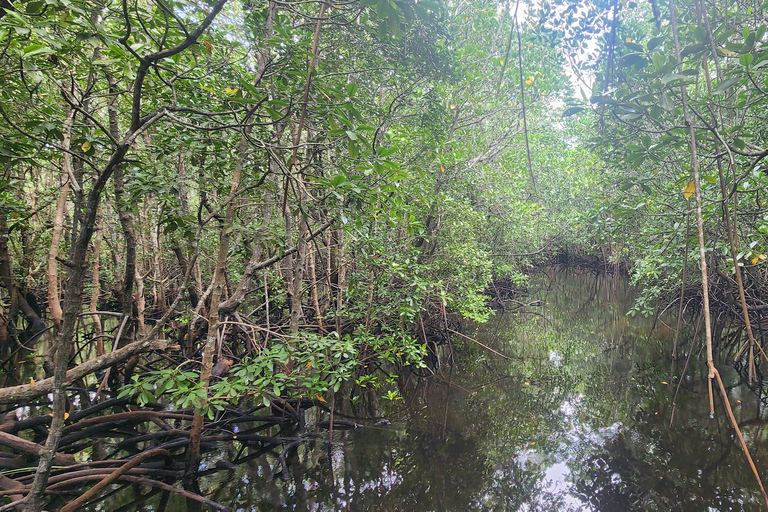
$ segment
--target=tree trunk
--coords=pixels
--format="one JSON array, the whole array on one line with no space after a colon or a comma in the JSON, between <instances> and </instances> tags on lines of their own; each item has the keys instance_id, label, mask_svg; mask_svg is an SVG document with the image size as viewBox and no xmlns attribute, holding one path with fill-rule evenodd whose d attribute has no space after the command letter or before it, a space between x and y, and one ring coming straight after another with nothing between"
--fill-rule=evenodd
<instances>
[{"instance_id":1,"label":"tree trunk","mask_svg":"<svg viewBox=\"0 0 768 512\"><path fill-rule=\"evenodd\" d=\"M236 213L235 195L239 190L244 162L247 155L248 143L247 135L250 131L250 127L246 127L246 133L241 138L238 150L238 155L233 174L224 220L222 224L219 239L219 244L210 297L210 309L208 315L208 328L203 353L200 375L200 382L203 392L203 403L196 406L190 433L190 440L187 450L184 483L187 488L195 488L200 461L200 443L203 425L203 415L206 411L207 405L207 393L213 365L213 359L217 343L219 320L219 306L223 292L224 276L229 249L230 236Z\"/></svg>"},{"instance_id":2,"label":"tree trunk","mask_svg":"<svg viewBox=\"0 0 768 512\"><path fill-rule=\"evenodd\" d=\"M98 304L101 290L100 285L100 274L101 236L101 214L97 213L95 238L92 244L93 248L92 287L89 309L94 326L94 335L96 338L96 352L97 356L102 356L105 352L103 329L100 316L96 312L98 309Z\"/></svg>"},{"instance_id":3,"label":"tree trunk","mask_svg":"<svg viewBox=\"0 0 768 512\"><path fill-rule=\"evenodd\" d=\"M62 172L60 176L60 184L59 195L56 207L52 233L52 238L48 254L47 280L48 304L51 319L56 327L60 326L62 318L62 310L59 298L58 275L58 263L59 247L63 229L64 212L70 189L70 181L73 174L71 154L64 152L62 158ZM67 106L67 117L64 122L63 131L63 140L62 145L66 150L70 150L72 126L75 114L71 107Z\"/></svg>"}]
</instances>

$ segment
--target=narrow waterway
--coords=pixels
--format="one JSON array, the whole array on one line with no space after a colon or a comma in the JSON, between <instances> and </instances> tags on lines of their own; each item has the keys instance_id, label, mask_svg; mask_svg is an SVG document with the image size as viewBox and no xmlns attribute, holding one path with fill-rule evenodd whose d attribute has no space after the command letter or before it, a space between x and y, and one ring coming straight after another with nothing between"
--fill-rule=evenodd
<instances>
[{"instance_id":1,"label":"narrow waterway","mask_svg":"<svg viewBox=\"0 0 768 512\"><path fill-rule=\"evenodd\" d=\"M335 432L330 457L326 438L302 445L290 463L290 479L265 482L274 458L258 457L226 474L217 474L202 485L211 498L240 510L461 511L494 511L761 510L762 497L717 396L715 416L709 416L705 369L700 340L682 382L671 427L673 400L681 369L672 370L670 355L674 331L663 323L626 315L632 304L632 294L625 279L569 269L555 268L532 276L527 302L541 300L543 305L500 315L467 333L511 359L504 359L469 341L453 338L454 357L450 358L446 347L439 373L430 379L403 379L402 400L378 400L379 411L391 424ZM768 476L766 414L756 394L740 383L738 374L726 363L720 366L736 414L762 475ZM692 346L692 327L680 336L680 348L686 355Z\"/></svg>"}]
</instances>

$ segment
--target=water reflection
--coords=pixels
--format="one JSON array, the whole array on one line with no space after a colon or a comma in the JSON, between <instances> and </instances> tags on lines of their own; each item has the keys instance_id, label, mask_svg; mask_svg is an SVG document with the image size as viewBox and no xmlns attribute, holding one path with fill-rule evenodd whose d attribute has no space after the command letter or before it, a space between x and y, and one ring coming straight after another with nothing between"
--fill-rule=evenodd
<instances>
[{"instance_id":1,"label":"water reflection","mask_svg":"<svg viewBox=\"0 0 768 512\"><path fill-rule=\"evenodd\" d=\"M679 377L670 375L671 336L668 328L654 328L653 320L626 317L633 298L623 279L556 268L533 277L530 300L542 299L546 305L521 313L500 315L469 334L512 359L503 359L466 340L453 339L457 350L452 366L444 366L441 374L429 380L402 379L405 402L379 404L380 412L392 420L392 425L335 432L331 451L324 439L301 446L291 461L290 481L265 482L272 458L261 457L238 467L232 474L216 474L203 483L211 498L239 510L503 511L759 510L762 499L720 403L714 418L709 418L703 357L695 353L678 397L674 425L669 426L674 391ZM721 365L734 407L761 474L767 475L765 414L753 392L738 384L738 376L726 365ZM679 338L686 352L692 344L690 332ZM183 503L170 501L168 510L183 510Z\"/></svg>"}]
</instances>

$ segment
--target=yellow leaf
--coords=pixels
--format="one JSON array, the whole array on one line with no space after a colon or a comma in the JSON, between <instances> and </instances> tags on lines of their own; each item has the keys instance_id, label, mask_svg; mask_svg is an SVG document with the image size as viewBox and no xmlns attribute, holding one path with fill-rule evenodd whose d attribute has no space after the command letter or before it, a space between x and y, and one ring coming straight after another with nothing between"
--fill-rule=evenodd
<instances>
[{"instance_id":1,"label":"yellow leaf","mask_svg":"<svg viewBox=\"0 0 768 512\"><path fill-rule=\"evenodd\" d=\"M758 257L760 260L765 260L766 258L766 256L762 254L758 255Z\"/></svg>"},{"instance_id":2,"label":"yellow leaf","mask_svg":"<svg viewBox=\"0 0 768 512\"><path fill-rule=\"evenodd\" d=\"M440 171L443 172L445 171L445 169L443 165L440 165Z\"/></svg>"},{"instance_id":3,"label":"yellow leaf","mask_svg":"<svg viewBox=\"0 0 768 512\"><path fill-rule=\"evenodd\" d=\"M34 378L31 378L30 376L29 382L30 380L30 384L34 384L35 382Z\"/></svg>"},{"instance_id":4,"label":"yellow leaf","mask_svg":"<svg viewBox=\"0 0 768 512\"><path fill-rule=\"evenodd\" d=\"M729 56L733 56L737 55L737 53L733 51L726 49L727 48L718 47L717 50L724 54Z\"/></svg>"},{"instance_id":5,"label":"yellow leaf","mask_svg":"<svg viewBox=\"0 0 768 512\"><path fill-rule=\"evenodd\" d=\"M204 85L201 85L201 88L209 92L214 93L216 92L212 89Z\"/></svg>"},{"instance_id":6,"label":"yellow leaf","mask_svg":"<svg viewBox=\"0 0 768 512\"><path fill-rule=\"evenodd\" d=\"M211 53L212 51L212 45L209 41L205 40L202 41L208 53Z\"/></svg>"},{"instance_id":7,"label":"yellow leaf","mask_svg":"<svg viewBox=\"0 0 768 512\"><path fill-rule=\"evenodd\" d=\"M668 385L668 382L666 381L662 381L661 384L664 385Z\"/></svg>"},{"instance_id":8,"label":"yellow leaf","mask_svg":"<svg viewBox=\"0 0 768 512\"><path fill-rule=\"evenodd\" d=\"M311 368L313 366L311 361L310 361L306 363L305 368Z\"/></svg>"},{"instance_id":9,"label":"yellow leaf","mask_svg":"<svg viewBox=\"0 0 768 512\"><path fill-rule=\"evenodd\" d=\"M691 180L684 190L684 195L685 199L690 199L693 195L695 192L695 181Z\"/></svg>"},{"instance_id":10,"label":"yellow leaf","mask_svg":"<svg viewBox=\"0 0 768 512\"><path fill-rule=\"evenodd\" d=\"M69 415L69 413L65 412L64 413L64 420L68 419Z\"/></svg>"},{"instance_id":11,"label":"yellow leaf","mask_svg":"<svg viewBox=\"0 0 768 512\"><path fill-rule=\"evenodd\" d=\"M504 65L505 61L503 58L500 62L501 65Z\"/></svg>"},{"instance_id":12,"label":"yellow leaf","mask_svg":"<svg viewBox=\"0 0 768 512\"><path fill-rule=\"evenodd\" d=\"M529 43L529 47L532 47L530 48L534 47L534 43Z\"/></svg>"},{"instance_id":13,"label":"yellow leaf","mask_svg":"<svg viewBox=\"0 0 768 512\"><path fill-rule=\"evenodd\" d=\"M529 386L530 384L531 383L527 381L523 383L525 384L523 385Z\"/></svg>"},{"instance_id":14,"label":"yellow leaf","mask_svg":"<svg viewBox=\"0 0 768 512\"><path fill-rule=\"evenodd\" d=\"M89 141L87 141L82 144L81 148L83 152L87 152L91 149L92 145Z\"/></svg>"},{"instance_id":15,"label":"yellow leaf","mask_svg":"<svg viewBox=\"0 0 768 512\"><path fill-rule=\"evenodd\" d=\"M532 81L530 80L526 80L525 83L527 85L531 85L532 83Z\"/></svg>"},{"instance_id":16,"label":"yellow leaf","mask_svg":"<svg viewBox=\"0 0 768 512\"><path fill-rule=\"evenodd\" d=\"M758 257L754 257L751 261L751 262L753 265L757 264L757 263L759 259Z\"/></svg>"},{"instance_id":17,"label":"yellow leaf","mask_svg":"<svg viewBox=\"0 0 768 512\"><path fill-rule=\"evenodd\" d=\"M631 43L632 41L633 40L629 37L627 37L626 40L627 43Z\"/></svg>"},{"instance_id":18,"label":"yellow leaf","mask_svg":"<svg viewBox=\"0 0 768 512\"><path fill-rule=\"evenodd\" d=\"M230 87L225 90L226 94L230 95L234 94L239 90L236 88L232 88Z\"/></svg>"},{"instance_id":19,"label":"yellow leaf","mask_svg":"<svg viewBox=\"0 0 768 512\"><path fill-rule=\"evenodd\" d=\"M534 441L533 440L530 444L531 446L536 445L536 442Z\"/></svg>"},{"instance_id":20,"label":"yellow leaf","mask_svg":"<svg viewBox=\"0 0 768 512\"><path fill-rule=\"evenodd\" d=\"M326 403L327 403L327 400L323 397L318 394L316 394L316 399L321 402Z\"/></svg>"}]
</instances>

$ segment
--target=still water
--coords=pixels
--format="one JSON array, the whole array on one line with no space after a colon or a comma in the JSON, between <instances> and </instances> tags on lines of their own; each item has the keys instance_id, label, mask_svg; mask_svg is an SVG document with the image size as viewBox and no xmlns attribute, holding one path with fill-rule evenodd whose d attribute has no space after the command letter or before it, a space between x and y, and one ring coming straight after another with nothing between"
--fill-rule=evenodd
<instances>
[{"instance_id":1,"label":"still water","mask_svg":"<svg viewBox=\"0 0 768 512\"><path fill-rule=\"evenodd\" d=\"M239 510L460 511L496 511L759 510L762 499L717 395L715 416L710 419L701 341L696 344L690 366L682 381L673 423L670 428L673 399L681 371L671 367L670 354L675 331L663 323L625 315L632 305L632 294L624 280L560 267L532 276L527 302L542 300L544 305L495 316L487 324L466 330L470 336L511 358L506 360L469 341L454 337L452 362L445 350L440 372L429 380L403 379L402 400L378 400L378 414L387 417L392 424L337 431L330 451L325 439L303 445L292 461L290 481L265 482L273 457L257 459L204 482L210 498ZM766 415L757 395L742 384L733 368L724 362L719 365L736 415L762 475L768 477ZM692 346L692 328L680 337L681 350L686 355Z\"/></svg>"}]
</instances>

